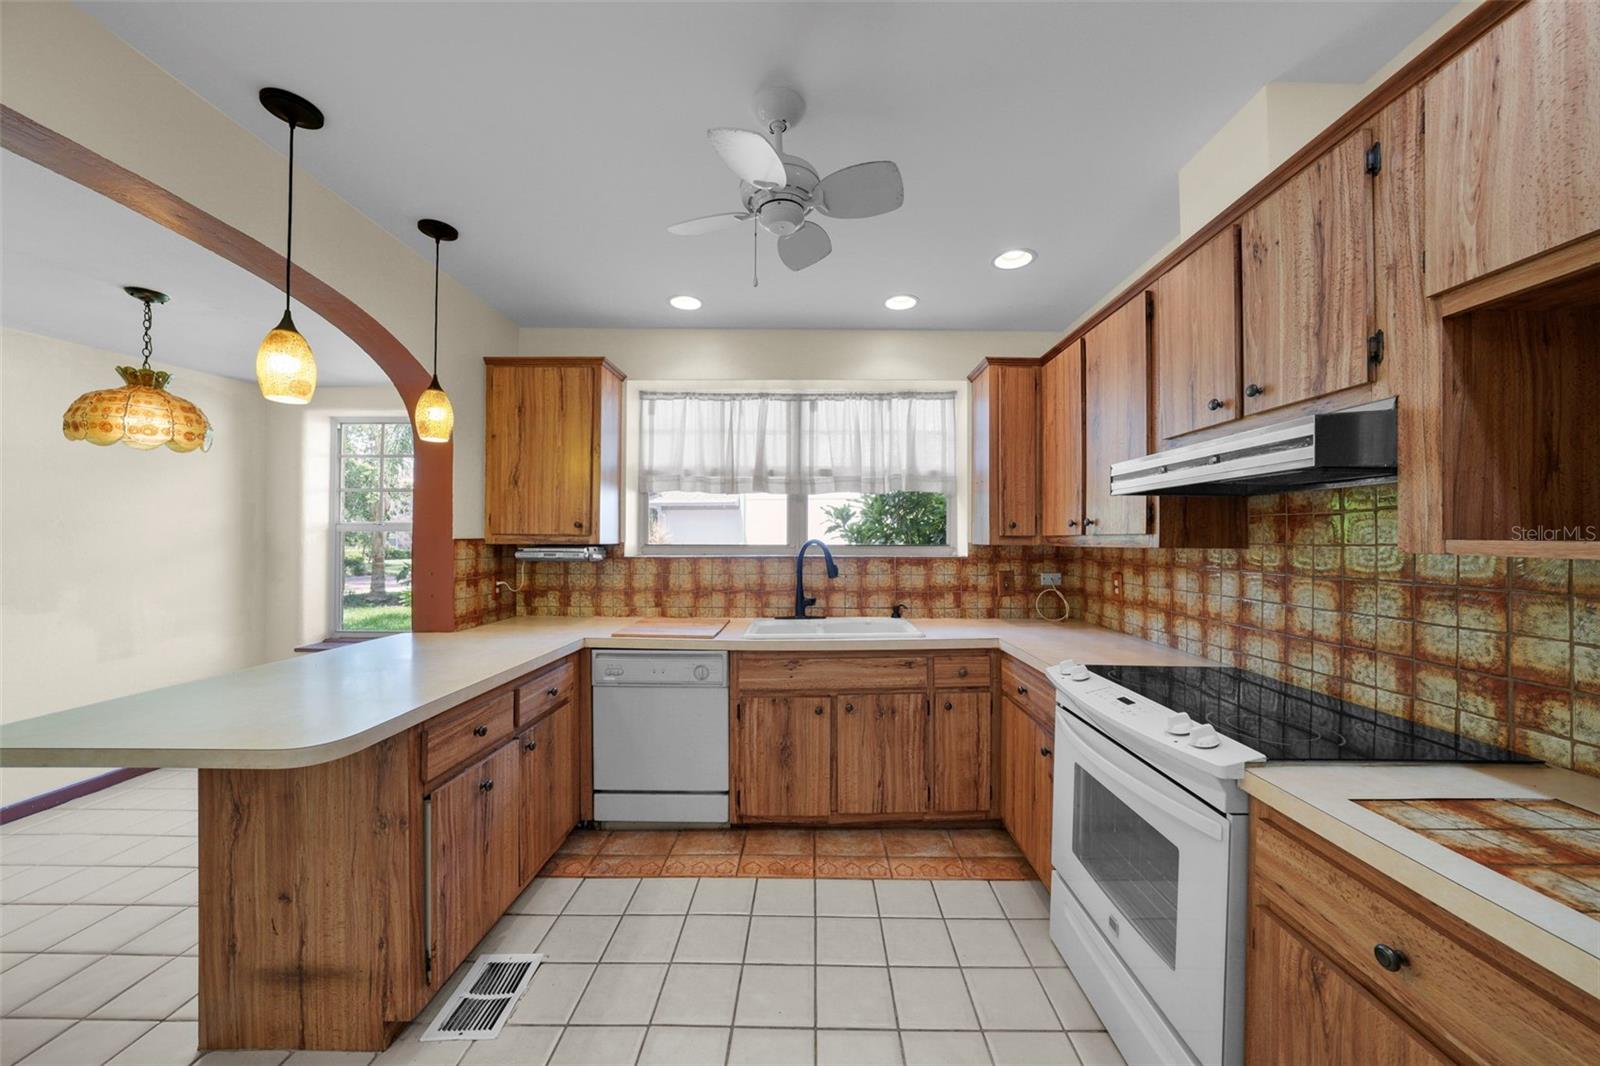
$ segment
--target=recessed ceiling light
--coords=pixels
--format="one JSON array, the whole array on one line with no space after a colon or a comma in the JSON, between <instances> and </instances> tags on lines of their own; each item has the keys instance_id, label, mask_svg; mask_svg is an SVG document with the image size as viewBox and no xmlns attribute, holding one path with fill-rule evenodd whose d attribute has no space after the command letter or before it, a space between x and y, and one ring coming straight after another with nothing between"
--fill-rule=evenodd
<instances>
[{"instance_id":1,"label":"recessed ceiling light","mask_svg":"<svg viewBox=\"0 0 1600 1066\"><path fill-rule=\"evenodd\" d=\"M884 306L888 309L894 311L902 311L914 308L919 302L916 296L908 294L898 294L885 299Z\"/></svg>"},{"instance_id":2,"label":"recessed ceiling light","mask_svg":"<svg viewBox=\"0 0 1600 1066\"><path fill-rule=\"evenodd\" d=\"M669 303L673 308L683 311L693 311L702 308L702 301L697 297L686 295L678 295L670 298Z\"/></svg>"},{"instance_id":3,"label":"recessed ceiling light","mask_svg":"<svg viewBox=\"0 0 1600 1066\"><path fill-rule=\"evenodd\" d=\"M1010 249L999 254L993 260L993 265L997 268L1004 270L1012 270L1021 268L1030 264L1035 259L1035 253L1027 249Z\"/></svg>"}]
</instances>

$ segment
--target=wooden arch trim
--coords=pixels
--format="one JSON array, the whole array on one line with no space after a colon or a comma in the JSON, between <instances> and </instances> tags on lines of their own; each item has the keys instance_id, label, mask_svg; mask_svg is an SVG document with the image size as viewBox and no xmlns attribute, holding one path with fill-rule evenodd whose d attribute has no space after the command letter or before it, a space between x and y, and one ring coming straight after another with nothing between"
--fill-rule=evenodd
<instances>
[{"instance_id":1,"label":"wooden arch trim","mask_svg":"<svg viewBox=\"0 0 1600 1066\"><path fill-rule=\"evenodd\" d=\"M10 108L0 104L0 146L131 209L281 289L284 260L280 253L160 186ZM419 443L416 452L413 510L413 596L412 627L414 631L448 631L454 628L454 558L452 534L452 444ZM298 266L292 267L295 297L351 339L386 373L409 411L430 382L430 372L378 321L335 288ZM265 308L263 322L269 325L276 312Z\"/></svg>"}]
</instances>

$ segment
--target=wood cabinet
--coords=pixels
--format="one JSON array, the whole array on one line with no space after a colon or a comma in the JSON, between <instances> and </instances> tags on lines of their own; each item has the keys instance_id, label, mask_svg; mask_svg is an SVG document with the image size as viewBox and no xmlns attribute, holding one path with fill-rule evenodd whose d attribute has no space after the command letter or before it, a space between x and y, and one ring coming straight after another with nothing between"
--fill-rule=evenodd
<instances>
[{"instance_id":1,"label":"wood cabinet","mask_svg":"<svg viewBox=\"0 0 1600 1066\"><path fill-rule=\"evenodd\" d=\"M485 540L490 543L546 543L613 544L621 540L622 374L603 359L488 358L486 364Z\"/></svg>"},{"instance_id":2,"label":"wood cabinet","mask_svg":"<svg viewBox=\"0 0 1600 1066\"><path fill-rule=\"evenodd\" d=\"M521 855L522 882L526 883L535 876L579 821L579 793L577 769L578 711L574 702L567 701L537 719L517 740L520 751Z\"/></svg>"},{"instance_id":3,"label":"wood cabinet","mask_svg":"<svg viewBox=\"0 0 1600 1066\"><path fill-rule=\"evenodd\" d=\"M1270 808L1257 803L1252 806L1246 1004L1246 1061L1254 1066L1293 1062L1302 1066L1359 1062L1517 1064L1551 1066L1592 1062L1600 1041L1600 1001L1502 946L1449 913Z\"/></svg>"},{"instance_id":4,"label":"wood cabinet","mask_svg":"<svg viewBox=\"0 0 1600 1066\"><path fill-rule=\"evenodd\" d=\"M1163 440L1240 418L1239 228L1230 226L1163 274L1152 286L1152 359L1155 369L1156 436Z\"/></svg>"},{"instance_id":5,"label":"wood cabinet","mask_svg":"<svg viewBox=\"0 0 1600 1066\"><path fill-rule=\"evenodd\" d=\"M1148 454L1149 301L1145 293L1127 302L1083 337L1085 426L1084 533L1097 536L1142 535L1149 532L1149 504L1144 496L1113 496L1110 485L1110 466L1119 461Z\"/></svg>"},{"instance_id":6,"label":"wood cabinet","mask_svg":"<svg viewBox=\"0 0 1600 1066\"><path fill-rule=\"evenodd\" d=\"M429 799L432 939L430 972L435 983L447 978L521 890L521 807L518 794L519 746L511 741L433 790Z\"/></svg>"},{"instance_id":7,"label":"wood cabinet","mask_svg":"<svg viewBox=\"0 0 1600 1066\"><path fill-rule=\"evenodd\" d=\"M1243 414L1255 414L1366 383L1370 373L1368 342L1375 330L1374 209L1373 172L1369 174L1369 150L1376 144L1371 129L1360 129L1315 160L1247 212L1240 222L1242 323Z\"/></svg>"},{"instance_id":8,"label":"wood cabinet","mask_svg":"<svg viewBox=\"0 0 1600 1066\"><path fill-rule=\"evenodd\" d=\"M1040 371L1041 441L1041 533L1047 539L1083 534L1085 457L1083 345L1081 340L1070 344L1042 365Z\"/></svg>"},{"instance_id":9,"label":"wood cabinet","mask_svg":"<svg viewBox=\"0 0 1600 1066\"><path fill-rule=\"evenodd\" d=\"M735 709L734 740L737 774L735 810L741 819L822 819L830 810L831 695L761 695L740 693Z\"/></svg>"},{"instance_id":10,"label":"wood cabinet","mask_svg":"<svg viewBox=\"0 0 1600 1066\"><path fill-rule=\"evenodd\" d=\"M1040 455L1039 360L1012 360L990 359L981 364L971 375L973 516L971 542L979 544L1024 543L1035 541L1039 531Z\"/></svg>"},{"instance_id":11,"label":"wood cabinet","mask_svg":"<svg viewBox=\"0 0 1600 1066\"><path fill-rule=\"evenodd\" d=\"M1425 198L1426 287L1430 296L1600 231L1600 65L1600 8L1591 3L1534 1L1513 12L1435 73L1424 85L1427 126Z\"/></svg>"},{"instance_id":12,"label":"wood cabinet","mask_svg":"<svg viewBox=\"0 0 1600 1066\"><path fill-rule=\"evenodd\" d=\"M1048 884L1051 870L1050 849L1053 796L1053 733L1019 701L1006 693L1000 700L1000 814L1002 821L1040 880Z\"/></svg>"},{"instance_id":13,"label":"wood cabinet","mask_svg":"<svg viewBox=\"0 0 1600 1066\"><path fill-rule=\"evenodd\" d=\"M991 719L992 695L988 690L935 690L931 705L928 750L930 782L930 810L941 813L986 812L991 808L991 750L993 727Z\"/></svg>"},{"instance_id":14,"label":"wood cabinet","mask_svg":"<svg viewBox=\"0 0 1600 1066\"><path fill-rule=\"evenodd\" d=\"M833 812L844 815L919 814L929 808L929 788L925 744L928 697L922 692L841 694L834 701Z\"/></svg>"}]
</instances>

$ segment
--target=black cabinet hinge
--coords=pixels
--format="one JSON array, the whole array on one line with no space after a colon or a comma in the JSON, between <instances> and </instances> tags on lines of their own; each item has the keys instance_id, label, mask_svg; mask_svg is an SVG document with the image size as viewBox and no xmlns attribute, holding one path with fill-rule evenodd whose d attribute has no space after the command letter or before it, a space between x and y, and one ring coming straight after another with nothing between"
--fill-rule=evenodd
<instances>
[{"instance_id":1,"label":"black cabinet hinge","mask_svg":"<svg viewBox=\"0 0 1600 1066\"><path fill-rule=\"evenodd\" d=\"M1374 176L1380 173L1382 166L1382 157L1381 142L1374 142L1367 150L1365 154L1365 173L1370 176Z\"/></svg>"},{"instance_id":2,"label":"black cabinet hinge","mask_svg":"<svg viewBox=\"0 0 1600 1066\"><path fill-rule=\"evenodd\" d=\"M1382 362L1384 353L1384 333L1381 329L1367 337L1367 358L1370 364L1377 364Z\"/></svg>"}]
</instances>

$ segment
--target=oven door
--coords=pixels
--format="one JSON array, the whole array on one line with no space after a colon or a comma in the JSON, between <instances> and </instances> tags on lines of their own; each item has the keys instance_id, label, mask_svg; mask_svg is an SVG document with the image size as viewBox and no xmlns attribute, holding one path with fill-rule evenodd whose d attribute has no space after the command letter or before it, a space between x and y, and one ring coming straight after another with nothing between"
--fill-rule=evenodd
<instances>
[{"instance_id":1,"label":"oven door","mask_svg":"<svg viewBox=\"0 0 1600 1066\"><path fill-rule=\"evenodd\" d=\"M1058 711L1052 854L1055 869L1102 936L1196 1058L1205 1063L1221 1062L1225 1023L1230 891L1243 889L1230 884L1230 820L1067 711Z\"/></svg>"}]
</instances>

